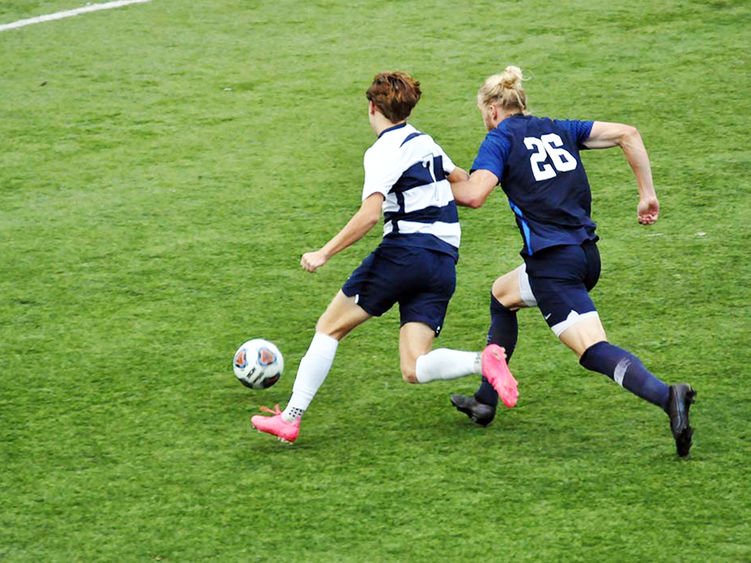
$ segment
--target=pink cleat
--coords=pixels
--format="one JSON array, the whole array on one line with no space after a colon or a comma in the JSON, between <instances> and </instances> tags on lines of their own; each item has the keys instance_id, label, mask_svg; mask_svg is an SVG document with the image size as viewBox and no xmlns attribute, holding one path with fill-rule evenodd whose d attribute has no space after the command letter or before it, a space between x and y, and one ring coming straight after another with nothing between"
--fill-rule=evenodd
<instances>
[{"instance_id":1,"label":"pink cleat","mask_svg":"<svg viewBox=\"0 0 751 563\"><path fill-rule=\"evenodd\" d=\"M490 344L482 351L482 374L491 384L507 407L511 408L515 406L517 402L518 396L517 382L509 370L505 358L505 353L502 347L495 344Z\"/></svg>"},{"instance_id":2,"label":"pink cleat","mask_svg":"<svg viewBox=\"0 0 751 563\"><path fill-rule=\"evenodd\" d=\"M273 414L274 416L255 415L251 417L251 423L258 431L268 433L278 437L280 441L291 443L297 439L299 433L300 421L300 417L293 422L288 422L282 419L282 412L277 404L273 410L264 406L259 407L261 411Z\"/></svg>"}]
</instances>

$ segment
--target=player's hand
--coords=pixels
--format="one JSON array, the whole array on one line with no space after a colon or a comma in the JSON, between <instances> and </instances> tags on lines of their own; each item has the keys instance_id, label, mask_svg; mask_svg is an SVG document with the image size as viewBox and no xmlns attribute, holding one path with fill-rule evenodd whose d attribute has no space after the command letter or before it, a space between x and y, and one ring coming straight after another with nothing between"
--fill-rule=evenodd
<instances>
[{"instance_id":1,"label":"player's hand","mask_svg":"<svg viewBox=\"0 0 751 563\"><path fill-rule=\"evenodd\" d=\"M308 252L304 254L301 259L301 265L305 270L309 272L313 272L322 266L327 262L328 258L324 253L319 250L319 251Z\"/></svg>"},{"instance_id":2,"label":"player's hand","mask_svg":"<svg viewBox=\"0 0 751 563\"><path fill-rule=\"evenodd\" d=\"M651 225L657 221L659 214L659 203L656 197L649 197L640 200L637 210L637 214L638 222L643 225Z\"/></svg>"}]
</instances>

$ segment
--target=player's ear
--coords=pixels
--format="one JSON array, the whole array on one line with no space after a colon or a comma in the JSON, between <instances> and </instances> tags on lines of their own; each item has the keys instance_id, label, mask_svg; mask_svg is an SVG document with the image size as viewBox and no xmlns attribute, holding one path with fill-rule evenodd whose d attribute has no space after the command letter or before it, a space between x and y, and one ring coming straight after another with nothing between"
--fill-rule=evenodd
<instances>
[{"instance_id":1,"label":"player's ear","mask_svg":"<svg viewBox=\"0 0 751 563\"><path fill-rule=\"evenodd\" d=\"M371 101L369 101L369 115L374 115L376 111L376 109L375 104Z\"/></svg>"}]
</instances>

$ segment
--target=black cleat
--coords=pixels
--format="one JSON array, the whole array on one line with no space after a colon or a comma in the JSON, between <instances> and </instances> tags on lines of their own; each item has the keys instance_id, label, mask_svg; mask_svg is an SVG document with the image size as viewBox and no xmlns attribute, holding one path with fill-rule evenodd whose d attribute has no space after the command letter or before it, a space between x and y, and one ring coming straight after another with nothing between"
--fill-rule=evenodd
<instances>
[{"instance_id":1,"label":"black cleat","mask_svg":"<svg viewBox=\"0 0 751 563\"><path fill-rule=\"evenodd\" d=\"M689 453L692 443L693 428L689 425L689 411L691 404L693 404L696 393L689 384L683 383L669 386L669 392L668 403L666 411L670 418L670 426L676 444L677 454L681 457L686 457Z\"/></svg>"},{"instance_id":2,"label":"black cleat","mask_svg":"<svg viewBox=\"0 0 751 563\"><path fill-rule=\"evenodd\" d=\"M496 407L480 402L473 397L469 397L457 394L452 394L450 399L452 404L461 412L465 413L472 421L480 425L485 426L491 423L495 415Z\"/></svg>"}]
</instances>

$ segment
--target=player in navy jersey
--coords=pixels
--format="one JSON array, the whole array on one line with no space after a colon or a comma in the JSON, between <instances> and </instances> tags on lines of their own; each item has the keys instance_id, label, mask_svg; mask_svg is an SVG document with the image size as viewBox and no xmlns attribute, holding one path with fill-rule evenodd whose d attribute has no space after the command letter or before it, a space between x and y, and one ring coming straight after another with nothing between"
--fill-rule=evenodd
<instances>
[{"instance_id":1,"label":"player in navy jersey","mask_svg":"<svg viewBox=\"0 0 751 563\"><path fill-rule=\"evenodd\" d=\"M409 383L421 383L482 373L508 404L516 402L516 382L508 370L503 353L491 348L480 353L444 349L431 350L434 338L439 335L456 281L455 269L461 234L451 183L468 178L467 172L455 166L440 146L428 135L418 131L405 121L421 95L418 82L405 73L391 72L377 75L367 92L369 121L377 139L364 155L365 177L361 207L339 233L320 249L303 255L300 263L307 272L313 272L325 264L332 256L362 238L378 221L382 211L384 216L384 237L381 243L349 277L318 321L314 338L300 363L290 400L285 410L261 408L273 416L254 415L250 421L257 429L292 443L298 436L301 418L329 372L340 340L356 327L373 316L380 316L398 302L400 313L400 362L403 378Z\"/></svg>"},{"instance_id":2,"label":"player in navy jersey","mask_svg":"<svg viewBox=\"0 0 751 563\"><path fill-rule=\"evenodd\" d=\"M516 313L520 308L537 306L555 335L575 353L583 367L606 375L631 392L664 409L669 416L678 456L687 456L691 447L693 430L689 423L689 410L696 392L687 384L668 385L649 372L635 355L609 343L596 308L588 293L597 282L600 272L600 258L596 243L595 225L591 218L591 191L580 156L580 150L620 146L635 175L639 193L637 219L640 224L651 225L659 218L659 204L654 189L648 155L640 135L635 128L624 124L595 121L559 120L535 117L528 114L521 69L510 65L504 72L488 78L478 92L478 105L488 132L477 154L469 179L452 185L457 203L475 208L481 206L499 183L505 193L522 237L522 266L498 278L492 286L490 303L491 321L487 342L502 347L509 361L517 342L518 329ZM493 387L485 378L474 396L451 395L455 407L481 425L488 425L495 415L497 396Z\"/></svg>"}]
</instances>

